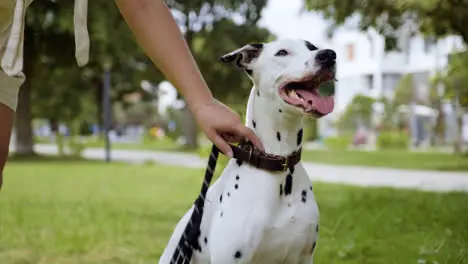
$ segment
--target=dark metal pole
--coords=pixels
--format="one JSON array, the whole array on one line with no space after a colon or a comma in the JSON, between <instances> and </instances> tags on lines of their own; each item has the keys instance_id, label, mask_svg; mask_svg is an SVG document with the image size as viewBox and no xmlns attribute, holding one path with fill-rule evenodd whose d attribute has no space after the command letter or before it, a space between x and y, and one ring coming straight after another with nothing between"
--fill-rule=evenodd
<instances>
[{"instance_id":1,"label":"dark metal pole","mask_svg":"<svg viewBox=\"0 0 468 264\"><path fill-rule=\"evenodd\" d=\"M106 162L110 162L111 160L110 145L109 134L111 123L111 103L110 96L111 82L111 78L110 67L104 67L103 98L103 115L104 113L103 119L105 142L105 154Z\"/></svg>"}]
</instances>

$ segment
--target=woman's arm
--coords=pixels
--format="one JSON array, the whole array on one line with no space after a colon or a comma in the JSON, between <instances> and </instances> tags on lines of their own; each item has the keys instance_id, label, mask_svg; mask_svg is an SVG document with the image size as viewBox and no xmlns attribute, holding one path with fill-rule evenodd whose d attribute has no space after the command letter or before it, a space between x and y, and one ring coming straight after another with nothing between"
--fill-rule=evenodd
<instances>
[{"instance_id":1,"label":"woman's arm","mask_svg":"<svg viewBox=\"0 0 468 264\"><path fill-rule=\"evenodd\" d=\"M184 38L171 13L163 0L116 0L118 6L123 16L133 32L137 40L153 62L183 95L192 111L196 110L198 106L212 102L213 98L211 93L203 79L195 62L188 48Z\"/></svg>"},{"instance_id":2,"label":"woman's arm","mask_svg":"<svg viewBox=\"0 0 468 264\"><path fill-rule=\"evenodd\" d=\"M258 148L263 149L260 141L253 132L242 123L239 116L230 109L214 99L204 80L179 28L176 23L169 9L163 0L116 0L117 5L130 28L131 28L137 40L156 66L161 70L166 77L181 93L186 99L188 105L202 129L211 141L215 144L227 155L231 155L230 148L221 135L230 134L237 142L242 138L246 138L253 142Z\"/></svg>"}]
</instances>

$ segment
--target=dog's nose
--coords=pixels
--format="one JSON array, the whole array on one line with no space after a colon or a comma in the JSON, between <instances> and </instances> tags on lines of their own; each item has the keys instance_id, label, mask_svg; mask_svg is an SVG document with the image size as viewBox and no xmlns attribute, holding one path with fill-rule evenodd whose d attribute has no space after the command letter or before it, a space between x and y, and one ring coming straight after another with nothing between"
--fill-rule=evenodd
<instances>
[{"instance_id":1,"label":"dog's nose","mask_svg":"<svg viewBox=\"0 0 468 264\"><path fill-rule=\"evenodd\" d=\"M336 53L333 50L329 49L325 49L320 51L319 51L316 56L317 63L318 62L327 64L331 66L331 65L335 64L336 57Z\"/></svg>"}]
</instances>

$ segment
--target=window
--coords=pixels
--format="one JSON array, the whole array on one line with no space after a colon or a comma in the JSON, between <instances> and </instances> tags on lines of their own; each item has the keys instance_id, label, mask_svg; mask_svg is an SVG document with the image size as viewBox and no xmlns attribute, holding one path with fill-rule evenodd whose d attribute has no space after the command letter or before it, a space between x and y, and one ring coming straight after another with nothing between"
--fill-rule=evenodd
<instances>
[{"instance_id":1,"label":"window","mask_svg":"<svg viewBox=\"0 0 468 264\"><path fill-rule=\"evenodd\" d=\"M424 37L424 41L423 39L424 45L424 51L425 53L429 53L434 45L435 42L433 38L431 37Z\"/></svg>"},{"instance_id":2,"label":"window","mask_svg":"<svg viewBox=\"0 0 468 264\"><path fill-rule=\"evenodd\" d=\"M346 52L347 60L349 61L353 61L354 59L354 44L352 43L350 43L346 45Z\"/></svg>"},{"instance_id":3,"label":"window","mask_svg":"<svg viewBox=\"0 0 468 264\"><path fill-rule=\"evenodd\" d=\"M373 58L374 54L374 44L372 36L369 34L368 33L367 38L369 42L369 47L370 45L369 52L370 58Z\"/></svg>"},{"instance_id":4,"label":"window","mask_svg":"<svg viewBox=\"0 0 468 264\"><path fill-rule=\"evenodd\" d=\"M371 75L367 75L366 78L366 82L367 82L366 84L369 90L372 90L374 86L374 77L371 73Z\"/></svg>"}]
</instances>

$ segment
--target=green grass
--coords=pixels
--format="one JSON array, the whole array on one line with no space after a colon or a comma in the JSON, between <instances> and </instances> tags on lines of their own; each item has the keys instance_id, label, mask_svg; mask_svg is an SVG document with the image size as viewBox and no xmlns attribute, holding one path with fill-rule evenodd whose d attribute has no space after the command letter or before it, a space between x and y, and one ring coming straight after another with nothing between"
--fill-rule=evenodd
<instances>
[{"instance_id":1,"label":"green grass","mask_svg":"<svg viewBox=\"0 0 468 264\"><path fill-rule=\"evenodd\" d=\"M176 223L197 195L204 170L194 170L155 165L104 164L100 162L44 160L36 161L10 161L6 169L4 187L0 195L0 263L11 264L54 263L65 264L156 263ZM315 183L314 188L321 212L320 236L316 252L315 263L351 264L392 264L421 263L457 264L468 263L468 194L455 193L441 194L385 189L367 189Z\"/></svg>"},{"instance_id":2,"label":"green grass","mask_svg":"<svg viewBox=\"0 0 468 264\"><path fill-rule=\"evenodd\" d=\"M313 162L340 165L353 165L379 167L386 167L404 169L436 170L440 171L468 171L468 156L430 152L425 153L419 152L412 152L400 150L363 151L343 150L305 150L303 156L303 160Z\"/></svg>"}]
</instances>

